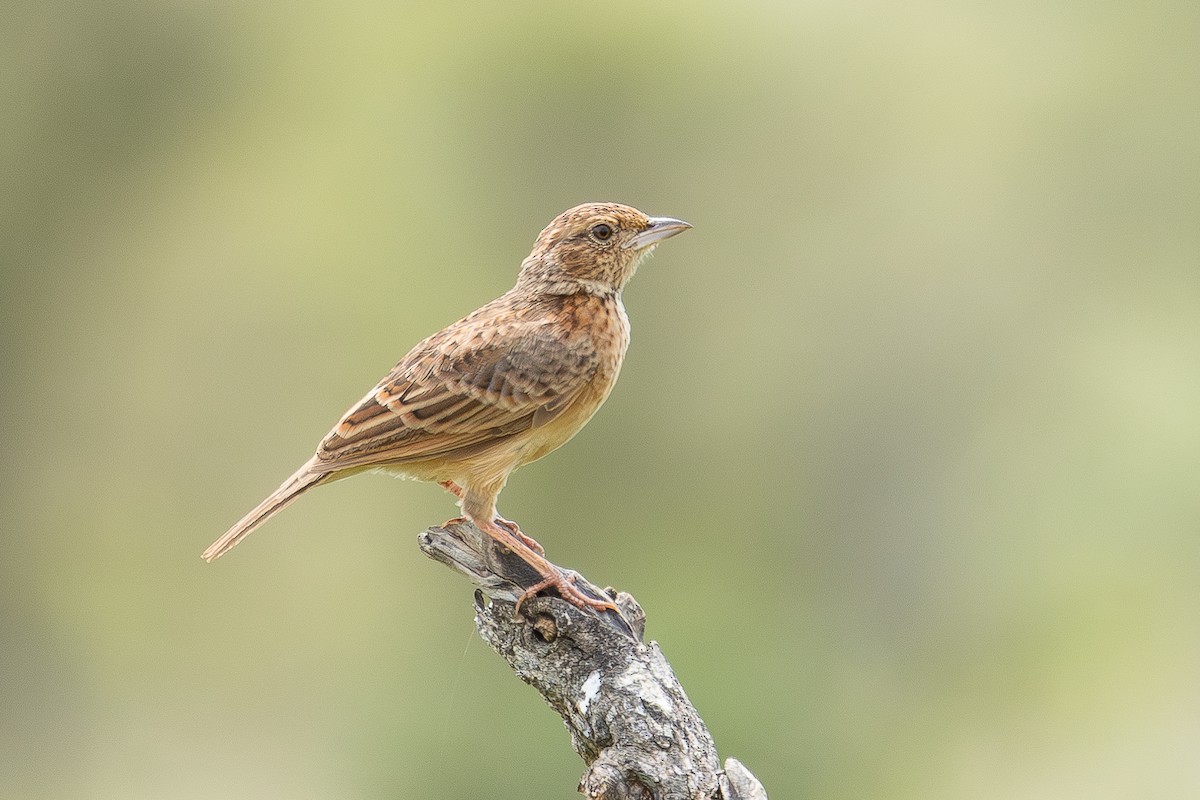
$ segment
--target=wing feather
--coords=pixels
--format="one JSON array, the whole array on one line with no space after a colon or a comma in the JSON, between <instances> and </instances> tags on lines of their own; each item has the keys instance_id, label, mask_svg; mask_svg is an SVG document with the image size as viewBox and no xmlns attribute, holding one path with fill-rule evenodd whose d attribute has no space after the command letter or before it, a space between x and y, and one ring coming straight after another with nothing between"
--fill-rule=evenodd
<instances>
[{"instance_id":1,"label":"wing feather","mask_svg":"<svg viewBox=\"0 0 1200 800\"><path fill-rule=\"evenodd\" d=\"M588 338L566 338L542 316L534 320L506 319L490 324L477 318L478 312L417 345L366 397L352 408L322 442L314 462L324 473L371 465L394 464L449 456L477 450L547 422L568 406L596 373L599 358Z\"/></svg>"}]
</instances>

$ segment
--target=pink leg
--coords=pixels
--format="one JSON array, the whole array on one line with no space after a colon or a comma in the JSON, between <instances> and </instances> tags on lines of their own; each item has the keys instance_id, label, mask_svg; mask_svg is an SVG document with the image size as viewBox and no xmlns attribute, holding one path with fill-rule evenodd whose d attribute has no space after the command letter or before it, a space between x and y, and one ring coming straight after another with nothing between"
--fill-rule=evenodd
<instances>
[{"instance_id":1,"label":"pink leg","mask_svg":"<svg viewBox=\"0 0 1200 800\"><path fill-rule=\"evenodd\" d=\"M537 541L523 533L518 524L497 515L495 521L500 525L507 529L527 546L538 554L544 556L545 552L543 547ZM461 500L466 492L457 483L448 480L438 483L441 487ZM457 517L451 520L446 524L461 522L463 518Z\"/></svg>"},{"instance_id":2,"label":"pink leg","mask_svg":"<svg viewBox=\"0 0 1200 800\"><path fill-rule=\"evenodd\" d=\"M463 494L462 507L464 515L479 529L527 563L538 573L542 580L531 588L524 591L516 605L517 612L523 602L545 588L554 587L564 600L582 609L611 610L620 612L614 604L606 600L596 600L586 595L575 586L573 580L564 577L544 556L543 548L535 541L520 532L519 526L498 516L495 505L496 499L507 475L503 475L500 479L480 485L470 484Z\"/></svg>"},{"instance_id":3,"label":"pink leg","mask_svg":"<svg viewBox=\"0 0 1200 800\"><path fill-rule=\"evenodd\" d=\"M565 577L539 553L527 545L506 527L495 522L485 525L475 524L500 544L510 550L536 570L544 579L524 591L518 600L514 610L519 614L521 605L527 600L546 588L554 588L563 599L581 609L593 609L598 611L611 610L620 613L616 606L609 600L597 600L583 593L575 584L575 576Z\"/></svg>"},{"instance_id":4,"label":"pink leg","mask_svg":"<svg viewBox=\"0 0 1200 800\"><path fill-rule=\"evenodd\" d=\"M537 541L523 533L517 523L497 516L495 522L506 529L515 536L523 543L540 556L545 556L545 549Z\"/></svg>"}]
</instances>

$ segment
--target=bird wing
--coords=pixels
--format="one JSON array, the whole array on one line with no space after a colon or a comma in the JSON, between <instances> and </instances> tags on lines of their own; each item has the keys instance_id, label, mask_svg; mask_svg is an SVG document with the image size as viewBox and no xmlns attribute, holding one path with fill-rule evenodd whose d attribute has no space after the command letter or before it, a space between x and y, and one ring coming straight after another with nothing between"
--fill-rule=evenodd
<instances>
[{"instance_id":1,"label":"bird wing","mask_svg":"<svg viewBox=\"0 0 1200 800\"><path fill-rule=\"evenodd\" d=\"M324 473L343 469L465 455L549 421L568 406L594 375L600 359L589 341L565 341L546 320L479 320L473 315L418 344L366 397L347 412L319 446L314 465Z\"/></svg>"}]
</instances>

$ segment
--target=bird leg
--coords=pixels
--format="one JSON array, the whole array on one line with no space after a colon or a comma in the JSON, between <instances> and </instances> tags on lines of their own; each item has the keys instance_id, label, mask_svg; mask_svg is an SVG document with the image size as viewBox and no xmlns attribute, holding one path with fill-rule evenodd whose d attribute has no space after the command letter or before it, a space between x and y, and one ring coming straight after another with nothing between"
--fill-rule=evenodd
<instances>
[{"instance_id":1,"label":"bird leg","mask_svg":"<svg viewBox=\"0 0 1200 800\"><path fill-rule=\"evenodd\" d=\"M496 515L495 522L506 529L520 540L524 544L540 556L544 557L545 553L544 547L534 539L524 534L517 523Z\"/></svg>"},{"instance_id":2,"label":"bird leg","mask_svg":"<svg viewBox=\"0 0 1200 800\"><path fill-rule=\"evenodd\" d=\"M534 539L523 533L517 523L497 516L494 521L498 525L506 529L523 544L540 556L544 557L545 553L544 547ZM448 527L470 521L465 516L459 516L450 519L443 523L441 527Z\"/></svg>"},{"instance_id":3,"label":"bird leg","mask_svg":"<svg viewBox=\"0 0 1200 800\"><path fill-rule=\"evenodd\" d=\"M523 603L546 588L554 588L562 599L581 609L591 609L597 611L615 610L619 615L619 610L611 601L595 599L583 593L575 584L575 575L565 576L540 553L525 543L526 536L514 532L498 520L485 525L473 521L475 526L490 536L498 543L515 554L527 563L542 577L541 581L526 589L518 599L514 611L518 614Z\"/></svg>"},{"instance_id":4,"label":"bird leg","mask_svg":"<svg viewBox=\"0 0 1200 800\"><path fill-rule=\"evenodd\" d=\"M507 529L524 544L541 556L545 555L544 547L531 537L524 534L517 523L506 519L498 515L494 518L496 523ZM465 494L465 490L452 480L438 482L440 486L453 495L462 500ZM456 517L446 522L444 526L464 522L464 517Z\"/></svg>"}]
</instances>

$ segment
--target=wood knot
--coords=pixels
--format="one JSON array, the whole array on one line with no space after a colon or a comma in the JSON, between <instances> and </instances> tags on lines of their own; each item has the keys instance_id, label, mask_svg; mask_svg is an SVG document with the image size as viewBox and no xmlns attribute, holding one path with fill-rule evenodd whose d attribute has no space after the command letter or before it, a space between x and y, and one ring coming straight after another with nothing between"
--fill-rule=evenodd
<instances>
[{"instance_id":1,"label":"wood knot","mask_svg":"<svg viewBox=\"0 0 1200 800\"><path fill-rule=\"evenodd\" d=\"M554 642L558 637L558 625L556 620L552 614L543 612L536 615L530 623L533 631L533 635L543 642L549 644Z\"/></svg>"},{"instance_id":2,"label":"wood knot","mask_svg":"<svg viewBox=\"0 0 1200 800\"><path fill-rule=\"evenodd\" d=\"M576 789L589 800L652 800L655 796L651 789L632 776L623 774L615 765L596 763L585 773Z\"/></svg>"}]
</instances>

